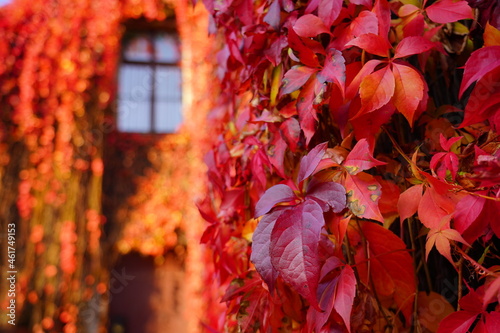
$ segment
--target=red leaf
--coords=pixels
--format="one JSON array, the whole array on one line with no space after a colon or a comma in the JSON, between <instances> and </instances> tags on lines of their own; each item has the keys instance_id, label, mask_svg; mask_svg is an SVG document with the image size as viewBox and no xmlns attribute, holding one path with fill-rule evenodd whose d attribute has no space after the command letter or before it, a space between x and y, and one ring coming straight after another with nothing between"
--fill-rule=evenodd
<instances>
[{"instance_id":1,"label":"red leaf","mask_svg":"<svg viewBox=\"0 0 500 333\"><path fill-rule=\"evenodd\" d=\"M478 80L497 67L500 66L500 46L493 46L489 47L485 47L475 51L471 54L466 63L462 82L460 87L459 94L459 98L461 98L464 92L473 82Z\"/></svg>"},{"instance_id":2,"label":"red leaf","mask_svg":"<svg viewBox=\"0 0 500 333\"><path fill-rule=\"evenodd\" d=\"M351 313L355 295L356 295L356 280L353 269L348 265L346 265L340 274L339 280L336 286L334 301L334 308L337 312L342 318L349 333L351 331L350 326L350 321Z\"/></svg>"},{"instance_id":3,"label":"red leaf","mask_svg":"<svg viewBox=\"0 0 500 333\"><path fill-rule=\"evenodd\" d=\"M378 204L381 194L381 186L372 175L362 172L355 175L346 174L345 182L345 186L347 193L348 206L356 216L368 219L373 219L382 222L384 221L379 209Z\"/></svg>"},{"instance_id":4,"label":"red leaf","mask_svg":"<svg viewBox=\"0 0 500 333\"><path fill-rule=\"evenodd\" d=\"M255 217L261 216L265 214L271 210L276 204L289 202L297 198L295 194L292 189L288 186L283 184L277 184L266 190L266 191L262 196L257 203L255 207Z\"/></svg>"},{"instance_id":5,"label":"red leaf","mask_svg":"<svg viewBox=\"0 0 500 333\"><path fill-rule=\"evenodd\" d=\"M473 19L474 17L472 9L465 0L453 1L455 0L441 0L433 4L426 8L426 12L428 16L433 22L440 23L448 23L455 22L459 20L468 19Z\"/></svg>"},{"instance_id":6,"label":"red leaf","mask_svg":"<svg viewBox=\"0 0 500 333\"><path fill-rule=\"evenodd\" d=\"M491 303L493 302L497 302L500 297L500 277L496 276L491 283L487 282L483 300L483 304L486 306Z\"/></svg>"},{"instance_id":7,"label":"red leaf","mask_svg":"<svg viewBox=\"0 0 500 333\"><path fill-rule=\"evenodd\" d=\"M316 131L317 116L316 114L317 112L314 106L317 102L316 98L321 95L321 91L324 87L322 83L315 79L310 79L303 88L300 93L298 97L297 106L298 113L300 126L303 132L306 139L306 144L308 144Z\"/></svg>"},{"instance_id":8,"label":"red leaf","mask_svg":"<svg viewBox=\"0 0 500 333\"><path fill-rule=\"evenodd\" d=\"M320 282L318 289L318 300L322 311L310 308L307 315L307 319L308 325L314 325L315 332L320 332L323 327L327 322L334 309L342 318L348 331L350 332L350 320L353 303L356 292L356 280L353 269L346 264L339 274L335 274L337 270L343 265L339 258L335 257L329 257L321 269ZM309 331L313 331L312 326Z\"/></svg>"},{"instance_id":9,"label":"red leaf","mask_svg":"<svg viewBox=\"0 0 500 333\"><path fill-rule=\"evenodd\" d=\"M341 10L343 2L342 0L321 0L318 9L318 15L322 20L327 27L330 27L337 18Z\"/></svg>"},{"instance_id":10,"label":"red leaf","mask_svg":"<svg viewBox=\"0 0 500 333\"><path fill-rule=\"evenodd\" d=\"M465 311L459 311L451 314L444 319L439 325L437 333L451 333L449 332L458 333L467 333L470 327L475 320L478 314L473 312Z\"/></svg>"},{"instance_id":11,"label":"red leaf","mask_svg":"<svg viewBox=\"0 0 500 333\"><path fill-rule=\"evenodd\" d=\"M369 8L371 8L372 4L372 0L354 0L350 1L350 2L357 5L361 5L365 6Z\"/></svg>"},{"instance_id":12,"label":"red leaf","mask_svg":"<svg viewBox=\"0 0 500 333\"><path fill-rule=\"evenodd\" d=\"M307 198L310 198L318 202L325 212L331 208L333 212L340 213L346 206L346 197L345 188L341 185L337 183L333 182L310 182L311 185L307 192Z\"/></svg>"},{"instance_id":13,"label":"red leaf","mask_svg":"<svg viewBox=\"0 0 500 333\"><path fill-rule=\"evenodd\" d=\"M349 25L349 32L347 38L347 40L367 34L371 34L378 35L378 20L376 15L372 12L366 10L362 10L358 15ZM367 0L371 2L373 0Z\"/></svg>"},{"instance_id":14,"label":"red leaf","mask_svg":"<svg viewBox=\"0 0 500 333\"><path fill-rule=\"evenodd\" d=\"M323 69L318 73L317 78L320 82L334 82L339 88L342 95L344 95L345 87L346 73L345 60L340 51L333 49L328 52Z\"/></svg>"},{"instance_id":15,"label":"red leaf","mask_svg":"<svg viewBox=\"0 0 500 333\"><path fill-rule=\"evenodd\" d=\"M300 138L300 126L296 118L292 117L283 122L280 126L280 132L283 138L292 152L296 152L298 147L298 143Z\"/></svg>"},{"instance_id":16,"label":"red leaf","mask_svg":"<svg viewBox=\"0 0 500 333\"><path fill-rule=\"evenodd\" d=\"M498 66L481 77L472 91L465 108L465 115L464 120L460 126L463 127L483 121L491 117L498 116L497 112L500 107L500 66Z\"/></svg>"},{"instance_id":17,"label":"red leaf","mask_svg":"<svg viewBox=\"0 0 500 333\"><path fill-rule=\"evenodd\" d=\"M385 37L387 36L390 30L391 24L390 25L391 19L391 13L390 6L387 0L376 0L372 11L377 18L378 24L378 35Z\"/></svg>"},{"instance_id":18,"label":"red leaf","mask_svg":"<svg viewBox=\"0 0 500 333\"><path fill-rule=\"evenodd\" d=\"M271 235L271 244L270 248L271 262L282 278L286 282L297 292L310 302L312 306L319 308L316 296L320 270L320 266L318 254L318 245L322 228L324 224L323 212L320 206L314 200L308 200L291 209L284 211L277 220Z\"/></svg>"},{"instance_id":19,"label":"red leaf","mask_svg":"<svg viewBox=\"0 0 500 333\"><path fill-rule=\"evenodd\" d=\"M359 36L360 37L355 38L346 44L346 47L351 46L356 46L372 54L377 55L383 57L387 57L389 50L391 46L387 39L387 38L382 37L373 33L367 33Z\"/></svg>"},{"instance_id":20,"label":"red leaf","mask_svg":"<svg viewBox=\"0 0 500 333\"><path fill-rule=\"evenodd\" d=\"M320 18L312 14L305 14L307 15L300 16L295 23L293 27L298 36L305 37L315 37L321 33L326 33L330 34L329 30Z\"/></svg>"},{"instance_id":21,"label":"red leaf","mask_svg":"<svg viewBox=\"0 0 500 333\"><path fill-rule=\"evenodd\" d=\"M400 216L401 223L406 219L412 216L417 212L420 201L422 197L423 185L419 184L410 187L405 191L401 194L398 203L398 209Z\"/></svg>"},{"instance_id":22,"label":"red leaf","mask_svg":"<svg viewBox=\"0 0 500 333\"><path fill-rule=\"evenodd\" d=\"M435 47L435 43L434 43L427 39L423 37L417 36L410 36L412 37L407 37L400 41L395 50L394 58L399 58L406 57L411 55L423 53Z\"/></svg>"},{"instance_id":23,"label":"red leaf","mask_svg":"<svg viewBox=\"0 0 500 333\"><path fill-rule=\"evenodd\" d=\"M406 248L404 242L392 232L377 224L372 222L363 222L361 226L362 235L366 238L367 242L368 257L365 257L366 253L364 248L358 249L356 256L356 261L361 280L369 286L368 279L370 274L377 293L384 298L391 295L408 322L412 312L415 294L416 285L412 259Z\"/></svg>"},{"instance_id":24,"label":"red leaf","mask_svg":"<svg viewBox=\"0 0 500 333\"><path fill-rule=\"evenodd\" d=\"M421 222L429 229L436 229L449 228L449 219L447 223L444 219L454 212L456 203L452 198L437 193L433 187L429 187L425 192L420 202L418 209L418 216ZM444 221L445 225L441 225Z\"/></svg>"},{"instance_id":25,"label":"red leaf","mask_svg":"<svg viewBox=\"0 0 500 333\"><path fill-rule=\"evenodd\" d=\"M451 139L447 139L442 135L444 134L440 133L440 144L444 151L450 151L451 148L453 144L459 141L463 138L463 136L453 137L449 138Z\"/></svg>"},{"instance_id":26,"label":"red leaf","mask_svg":"<svg viewBox=\"0 0 500 333\"><path fill-rule=\"evenodd\" d=\"M299 183L306 179L307 177L311 176L320 162L324 155L328 144L327 141L323 143L319 144L315 147L305 156L301 160L300 165L297 182Z\"/></svg>"},{"instance_id":27,"label":"red leaf","mask_svg":"<svg viewBox=\"0 0 500 333\"><path fill-rule=\"evenodd\" d=\"M485 326L487 330L489 333L493 333L497 331L500 326L500 313L498 312L492 312L488 313L483 314L485 318Z\"/></svg>"},{"instance_id":28,"label":"red leaf","mask_svg":"<svg viewBox=\"0 0 500 333\"><path fill-rule=\"evenodd\" d=\"M258 273L259 273L268 286L269 289L272 293L278 273L271 263L270 251L271 237L272 231L278 218L284 211L283 209L279 210L276 210L262 217L262 218L257 225L252 237L252 250L250 259L254 264Z\"/></svg>"},{"instance_id":29,"label":"red leaf","mask_svg":"<svg viewBox=\"0 0 500 333\"><path fill-rule=\"evenodd\" d=\"M366 139L362 139L358 141L349 154L343 164L350 174L355 175L364 170L367 170L373 167L388 164L378 160L373 157L370 147Z\"/></svg>"},{"instance_id":30,"label":"red leaf","mask_svg":"<svg viewBox=\"0 0 500 333\"><path fill-rule=\"evenodd\" d=\"M395 106L390 102L389 103L378 109L368 113L357 115L350 119L352 125L354 130L355 137L359 140L366 139L371 147L374 147L377 138L377 134L381 131L381 126L389 122L392 116L396 110Z\"/></svg>"},{"instance_id":31,"label":"red leaf","mask_svg":"<svg viewBox=\"0 0 500 333\"><path fill-rule=\"evenodd\" d=\"M395 84L394 95L392 101L400 113L402 113L408 121L411 127L413 125L414 117L420 102L423 98L424 92L424 85L421 74L420 74L414 69L409 66L393 63L393 72Z\"/></svg>"},{"instance_id":32,"label":"red leaf","mask_svg":"<svg viewBox=\"0 0 500 333\"><path fill-rule=\"evenodd\" d=\"M296 65L286 72L282 81L282 85L280 93L280 96L293 92L300 88L308 81L312 74L316 72L317 69L304 66Z\"/></svg>"},{"instance_id":33,"label":"red leaf","mask_svg":"<svg viewBox=\"0 0 500 333\"><path fill-rule=\"evenodd\" d=\"M366 76L361 83L360 88L360 94L362 105L362 109L359 113L366 113L380 108L389 102L394 94L395 86L395 79L393 74L388 65L385 67Z\"/></svg>"},{"instance_id":34,"label":"red leaf","mask_svg":"<svg viewBox=\"0 0 500 333\"><path fill-rule=\"evenodd\" d=\"M311 48L307 46L303 40L295 33L294 29L288 29L288 41L289 45L294 51L298 53L298 57L303 64L312 68L320 67L319 61L317 56Z\"/></svg>"}]
</instances>

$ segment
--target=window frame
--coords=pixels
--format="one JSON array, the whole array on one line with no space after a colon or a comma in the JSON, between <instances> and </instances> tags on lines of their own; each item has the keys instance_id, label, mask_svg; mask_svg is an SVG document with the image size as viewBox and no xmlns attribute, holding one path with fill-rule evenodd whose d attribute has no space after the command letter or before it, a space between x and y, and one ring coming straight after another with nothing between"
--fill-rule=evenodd
<instances>
[{"instance_id":1,"label":"window frame","mask_svg":"<svg viewBox=\"0 0 500 333\"><path fill-rule=\"evenodd\" d=\"M122 65L141 66L147 66L151 71L151 76L149 82L151 89L149 93L149 110L147 110L150 117L147 131L141 131L120 129L118 124L120 115L119 113L120 95L120 80L117 81L117 108L116 117L118 131L124 133L134 133L148 135L160 135L173 134L177 130L167 131L157 130L155 125L157 117L158 110L156 110L158 103L156 99L156 89L158 85L157 76L161 68L179 68L181 75L181 85L182 83L182 73L180 63L182 57L180 40L175 19L170 18L163 21L148 21L144 19L139 19L129 20L122 24L123 29L118 67L118 76ZM128 60L125 55L127 38L135 34L147 35L151 50L152 58L149 60ZM177 61L173 62L157 60L155 37L162 34L173 36L178 41L179 57ZM182 86L179 88L181 109L180 111L181 120L178 125L182 124Z\"/></svg>"}]
</instances>

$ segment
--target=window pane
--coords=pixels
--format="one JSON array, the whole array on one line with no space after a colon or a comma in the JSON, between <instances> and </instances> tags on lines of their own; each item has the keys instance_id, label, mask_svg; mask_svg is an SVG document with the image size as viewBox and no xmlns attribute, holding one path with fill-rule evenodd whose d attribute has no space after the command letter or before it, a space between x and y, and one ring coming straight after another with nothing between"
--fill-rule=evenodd
<instances>
[{"instance_id":1,"label":"window pane","mask_svg":"<svg viewBox=\"0 0 500 333\"><path fill-rule=\"evenodd\" d=\"M178 102L157 102L155 105L155 131L159 133L171 133L176 131L182 122L182 116L181 112L182 104L179 100Z\"/></svg>"},{"instance_id":2,"label":"window pane","mask_svg":"<svg viewBox=\"0 0 500 333\"><path fill-rule=\"evenodd\" d=\"M157 66L156 78L155 101L155 131L160 132L174 132L182 122L182 111L181 88L181 70L177 67L173 67Z\"/></svg>"},{"instance_id":3,"label":"window pane","mask_svg":"<svg viewBox=\"0 0 500 333\"><path fill-rule=\"evenodd\" d=\"M174 35L170 34L155 34L155 41L156 61L161 62L176 63L180 61L179 46L179 41Z\"/></svg>"},{"instance_id":4,"label":"window pane","mask_svg":"<svg viewBox=\"0 0 500 333\"><path fill-rule=\"evenodd\" d=\"M150 132L151 110L152 78L152 68L147 65L134 65L122 64L120 68L119 77L118 102L118 130L126 132Z\"/></svg>"},{"instance_id":5,"label":"window pane","mask_svg":"<svg viewBox=\"0 0 500 333\"><path fill-rule=\"evenodd\" d=\"M127 34L125 37L123 54L125 60L132 61L149 61L153 60L153 50L150 36L146 34Z\"/></svg>"}]
</instances>

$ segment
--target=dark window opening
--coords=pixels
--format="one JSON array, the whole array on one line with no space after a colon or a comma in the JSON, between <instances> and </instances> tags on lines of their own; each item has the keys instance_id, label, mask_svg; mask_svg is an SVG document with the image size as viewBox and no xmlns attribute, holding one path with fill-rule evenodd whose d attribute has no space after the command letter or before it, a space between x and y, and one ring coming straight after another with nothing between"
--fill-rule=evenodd
<instances>
[{"instance_id":1,"label":"dark window opening","mask_svg":"<svg viewBox=\"0 0 500 333\"><path fill-rule=\"evenodd\" d=\"M122 60L119 68L118 81L117 124L118 131L140 133L174 133L182 121L181 81L180 56L180 45L178 35L175 29L175 24L161 23L154 24L150 23L136 23L127 25L122 44Z\"/></svg>"}]
</instances>

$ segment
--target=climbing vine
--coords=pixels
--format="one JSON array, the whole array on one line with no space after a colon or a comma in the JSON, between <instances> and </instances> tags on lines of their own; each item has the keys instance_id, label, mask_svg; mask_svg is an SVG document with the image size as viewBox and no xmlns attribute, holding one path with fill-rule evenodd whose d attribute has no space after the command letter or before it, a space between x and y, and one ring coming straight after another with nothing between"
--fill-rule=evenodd
<instances>
[{"instance_id":1,"label":"climbing vine","mask_svg":"<svg viewBox=\"0 0 500 333\"><path fill-rule=\"evenodd\" d=\"M500 316L498 310L500 278L498 267L500 226L496 220L500 207L499 177L500 165L499 121L500 47L497 1L325 0L203 1L213 18L213 29L224 42L217 56L222 93L211 116L217 135L213 135L213 148L207 155L209 192L198 208L208 224L201 241L210 248L227 311L218 318L205 321L206 331L253 332L439 332L494 331Z\"/></svg>"}]
</instances>

